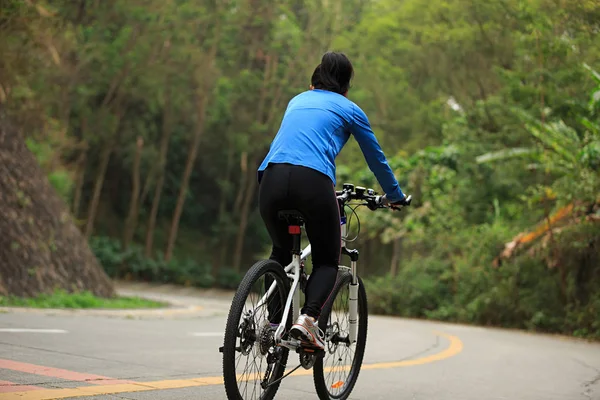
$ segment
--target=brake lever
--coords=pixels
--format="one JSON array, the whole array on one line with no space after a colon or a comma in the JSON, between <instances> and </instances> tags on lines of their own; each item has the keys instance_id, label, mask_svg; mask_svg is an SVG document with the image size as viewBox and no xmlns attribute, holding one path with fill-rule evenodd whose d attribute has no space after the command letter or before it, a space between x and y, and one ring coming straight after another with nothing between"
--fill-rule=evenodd
<instances>
[{"instance_id":1,"label":"brake lever","mask_svg":"<svg viewBox=\"0 0 600 400\"><path fill-rule=\"evenodd\" d=\"M370 210L374 211L379 208L384 208L388 207L387 199L386 199L385 195L381 196L375 196L372 200L367 202L367 206Z\"/></svg>"},{"instance_id":2,"label":"brake lever","mask_svg":"<svg viewBox=\"0 0 600 400\"><path fill-rule=\"evenodd\" d=\"M410 206L412 199L411 195L407 196L401 204L396 205L389 202L386 195L375 196L371 201L367 201L367 207L371 210L375 210L379 208L389 208L396 211L399 211L406 206Z\"/></svg>"}]
</instances>

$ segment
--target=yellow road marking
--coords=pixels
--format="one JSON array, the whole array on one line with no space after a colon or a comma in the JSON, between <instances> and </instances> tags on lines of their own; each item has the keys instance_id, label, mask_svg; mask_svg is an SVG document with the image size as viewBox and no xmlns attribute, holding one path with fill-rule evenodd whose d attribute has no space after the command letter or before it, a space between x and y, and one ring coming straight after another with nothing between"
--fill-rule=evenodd
<instances>
[{"instance_id":1,"label":"yellow road marking","mask_svg":"<svg viewBox=\"0 0 600 400\"><path fill-rule=\"evenodd\" d=\"M82 387L59 389L47 389L34 391L18 392L0 394L0 399L7 400L45 400L62 399L76 397L82 397L121 393L138 392L203 386L218 385L223 384L223 377L207 377L205 378L199 378L180 380L168 380L149 382L142 382L129 384L103 385Z\"/></svg>"},{"instance_id":2,"label":"yellow road marking","mask_svg":"<svg viewBox=\"0 0 600 400\"><path fill-rule=\"evenodd\" d=\"M449 340L450 344L445 350L431 355L415 359L392 362L385 362L368 364L364 364L361 366L361 370L381 369L387 369L420 365L443 360L454 356L460 353L463 349L463 342L457 337L437 331L433 333ZM298 370L290 376L297 376L312 375L312 370ZM334 367L336 371L342 371L349 370L351 366L338 367ZM325 372L333 371L333 367L324 368Z\"/></svg>"},{"instance_id":3,"label":"yellow road marking","mask_svg":"<svg viewBox=\"0 0 600 400\"><path fill-rule=\"evenodd\" d=\"M49 400L102 395L120 393L137 392L217 385L223 385L223 377L201 377L193 379L167 380L126 384L104 385L59 389L48 389L0 394L0 399L5 400ZM446 338L449 342L449 346L441 352L415 359L395 362L387 362L368 364L363 364L360 370L381 369L387 369L420 365L448 359L460 353L463 349L463 343L458 337L440 332L435 332L436 335ZM312 375L312 370L298 370L290 376L299 376ZM343 368L349 369L350 365Z\"/></svg>"},{"instance_id":4,"label":"yellow road marking","mask_svg":"<svg viewBox=\"0 0 600 400\"><path fill-rule=\"evenodd\" d=\"M385 369L410 366L413 366L425 364L443 360L454 356L460 353L463 349L463 343L458 337L447 334L438 331L434 331L436 335L446 338L450 343L446 349L438 353L423 357L411 360L407 360L396 362L378 363L363 365L360 370L379 369Z\"/></svg>"}]
</instances>

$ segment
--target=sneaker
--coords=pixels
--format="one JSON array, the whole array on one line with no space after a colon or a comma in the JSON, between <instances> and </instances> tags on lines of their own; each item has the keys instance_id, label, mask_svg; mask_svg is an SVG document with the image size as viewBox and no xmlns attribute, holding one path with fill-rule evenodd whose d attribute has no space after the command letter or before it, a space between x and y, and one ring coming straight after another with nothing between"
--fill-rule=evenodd
<instances>
[{"instance_id":1,"label":"sneaker","mask_svg":"<svg viewBox=\"0 0 600 400\"><path fill-rule=\"evenodd\" d=\"M295 323L290 330L290 336L303 342L303 346L304 344L319 350L324 350L325 346L324 339L324 335L322 331L318 326L313 318L305 314L300 315Z\"/></svg>"}]
</instances>

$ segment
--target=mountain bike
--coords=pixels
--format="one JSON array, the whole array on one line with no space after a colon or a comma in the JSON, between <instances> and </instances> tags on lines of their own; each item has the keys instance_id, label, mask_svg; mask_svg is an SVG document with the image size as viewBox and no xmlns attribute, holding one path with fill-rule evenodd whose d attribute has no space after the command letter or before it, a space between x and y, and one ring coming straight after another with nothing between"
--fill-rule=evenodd
<instances>
[{"instance_id":1,"label":"mountain bike","mask_svg":"<svg viewBox=\"0 0 600 400\"><path fill-rule=\"evenodd\" d=\"M342 254L350 258L350 267L339 266L337 279L333 291L323 307L318 323L325 336L326 349L321 351L303 346L301 342L288 335L293 322L298 318L300 307L300 292L303 292L308 278L303 265L311 253L311 244L302 250L301 237L304 221L302 215L294 210L279 211L279 217L287 221L290 233L293 237L292 262L284 268L274 260L262 260L253 265L246 274L238 288L231 305L226 325L223 346L219 349L223 354L223 370L224 384L228 399L235 400L273 399L283 379L301 367L305 369L313 368L313 378L316 390L320 399L347 399L357 382L365 350L368 318L366 292L361 279L357 273L358 249L348 249L346 245L357 238L347 239L348 219L345 208L350 208L357 219L356 207L365 206L372 210L389 207L384 196L377 196L374 190L344 183L342 191L336 191L341 218ZM292 370L285 372L290 350L298 354L299 364ZM411 197L407 196L405 205L410 205Z\"/></svg>"}]
</instances>

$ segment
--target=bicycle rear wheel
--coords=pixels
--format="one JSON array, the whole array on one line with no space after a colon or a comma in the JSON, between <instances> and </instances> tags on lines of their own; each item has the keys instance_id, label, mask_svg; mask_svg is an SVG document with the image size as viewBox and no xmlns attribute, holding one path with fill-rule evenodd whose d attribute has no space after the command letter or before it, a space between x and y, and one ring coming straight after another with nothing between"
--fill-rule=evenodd
<instances>
[{"instance_id":1,"label":"bicycle rear wheel","mask_svg":"<svg viewBox=\"0 0 600 400\"><path fill-rule=\"evenodd\" d=\"M228 400L272 400L281 382L268 384L282 377L285 370L289 349L274 344L274 334L277 326L270 322L281 322L281 316L289 290L289 280L280 264L271 260L264 260L255 264L244 277L233 299L226 326L223 350L223 365L224 383ZM273 283L275 289L270 296L264 296ZM286 324L286 330L291 327L291 314Z\"/></svg>"},{"instance_id":2,"label":"bicycle rear wheel","mask_svg":"<svg viewBox=\"0 0 600 400\"><path fill-rule=\"evenodd\" d=\"M358 322L356 343L349 344L349 288L352 281L352 275L344 270L339 276L331 296L323 308L319 321L319 326L326 335L326 344L325 355L317 359L314 366L313 377L316 390L321 400L343 400L348 398L357 381L365 350L368 318L366 293L362 281L359 277L358 302Z\"/></svg>"}]
</instances>

